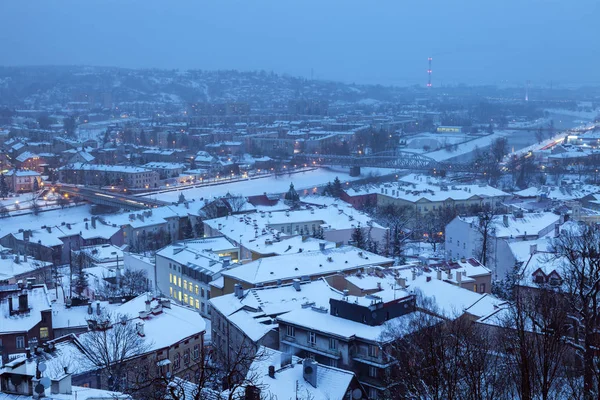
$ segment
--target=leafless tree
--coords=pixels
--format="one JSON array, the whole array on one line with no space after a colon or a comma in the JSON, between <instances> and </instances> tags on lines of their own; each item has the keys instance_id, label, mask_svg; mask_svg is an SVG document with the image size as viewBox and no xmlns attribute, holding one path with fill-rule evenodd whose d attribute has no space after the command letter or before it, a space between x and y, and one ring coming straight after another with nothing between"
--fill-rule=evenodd
<instances>
[{"instance_id":1,"label":"leafless tree","mask_svg":"<svg viewBox=\"0 0 600 400\"><path fill-rule=\"evenodd\" d=\"M109 390L119 390L119 378L124 376L128 361L144 354L150 350L152 343L140 335L134 322L125 315L106 313L99 316L96 327L88 332L79 336L78 341L86 360L90 367L99 368L109 383Z\"/></svg>"},{"instance_id":2,"label":"leafless tree","mask_svg":"<svg viewBox=\"0 0 600 400\"><path fill-rule=\"evenodd\" d=\"M232 195L228 194L225 198L226 202L228 203L232 213L238 213L244 210L244 208L247 202L247 200L244 196L240 195Z\"/></svg>"},{"instance_id":3,"label":"leafless tree","mask_svg":"<svg viewBox=\"0 0 600 400\"><path fill-rule=\"evenodd\" d=\"M598 329L600 322L600 225L583 225L578 229L566 230L557 238L553 242L553 250L556 262L562 262L562 279L564 280L565 296L569 304L569 316L568 321L572 324L569 343L575 350L580 359L583 378L583 390L585 399L597 398L600 394L599 363L598 350Z\"/></svg>"},{"instance_id":4,"label":"leafless tree","mask_svg":"<svg viewBox=\"0 0 600 400\"><path fill-rule=\"evenodd\" d=\"M477 224L475 228L480 237L479 240L480 246L475 255L483 265L487 265L491 258L495 256L493 253L493 242L492 238L495 233L495 227L497 212L495 208L488 206L482 208L477 217Z\"/></svg>"},{"instance_id":5,"label":"leafless tree","mask_svg":"<svg viewBox=\"0 0 600 400\"><path fill-rule=\"evenodd\" d=\"M190 354L185 362L181 362L181 367L168 373L161 369L156 368L156 360L150 360L148 365L139 365L135 368L130 370L134 375L134 383L130 385L129 393L136 398L154 400L202 400L206 399L221 400L237 400L243 398L243 388L247 386L254 386L260 388L259 379L265 372L251 369L252 362L265 360L269 355L260 351L249 341L244 341L238 350L221 349L230 353L226 360L218 354L220 349L212 350L208 347L200 349L197 354Z\"/></svg>"}]
</instances>

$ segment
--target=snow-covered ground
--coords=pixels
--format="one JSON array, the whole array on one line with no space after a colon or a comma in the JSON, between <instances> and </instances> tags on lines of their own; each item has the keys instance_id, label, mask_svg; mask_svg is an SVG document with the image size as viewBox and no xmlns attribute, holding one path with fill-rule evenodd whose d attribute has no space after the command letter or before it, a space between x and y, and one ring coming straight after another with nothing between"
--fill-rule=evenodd
<instances>
[{"instance_id":1,"label":"snow-covered ground","mask_svg":"<svg viewBox=\"0 0 600 400\"><path fill-rule=\"evenodd\" d=\"M444 161L459 156L469 154L477 148L483 149L491 145L493 141L501 137L508 137L512 132L510 131L497 131L492 134L470 140L462 143L458 145L456 151L448 151L444 149L439 150L427 153L425 155L437 161Z\"/></svg>"},{"instance_id":2,"label":"snow-covered ground","mask_svg":"<svg viewBox=\"0 0 600 400\"><path fill-rule=\"evenodd\" d=\"M79 205L81 206L71 207L44 212L40 212L37 216L30 213L23 215L14 216L0 219L0 237L16 232L23 227L27 228L35 225L38 229L45 225L54 226L59 225L63 222L76 222L83 221L84 218L89 218L91 214L91 209L89 205Z\"/></svg>"},{"instance_id":3,"label":"snow-covered ground","mask_svg":"<svg viewBox=\"0 0 600 400\"><path fill-rule=\"evenodd\" d=\"M265 193L285 193L289 188L291 182L295 188L301 196L308 195L317 191L319 186L323 186L339 177L343 184L364 178L370 174L383 175L394 173L394 169L374 168L361 168L361 177L350 177L348 168L339 168L320 168L303 172L274 176L263 177L233 182L195 188L188 188L156 194L149 195L150 198L170 202L177 202L181 193L189 200L202 198L208 199L229 194L242 194L246 196L257 195Z\"/></svg>"},{"instance_id":4,"label":"snow-covered ground","mask_svg":"<svg viewBox=\"0 0 600 400\"><path fill-rule=\"evenodd\" d=\"M544 110L552 114L556 114L563 115L580 118L584 120L593 120L596 116L600 115L600 109L596 109L592 111L577 111L562 109L548 109Z\"/></svg>"}]
</instances>

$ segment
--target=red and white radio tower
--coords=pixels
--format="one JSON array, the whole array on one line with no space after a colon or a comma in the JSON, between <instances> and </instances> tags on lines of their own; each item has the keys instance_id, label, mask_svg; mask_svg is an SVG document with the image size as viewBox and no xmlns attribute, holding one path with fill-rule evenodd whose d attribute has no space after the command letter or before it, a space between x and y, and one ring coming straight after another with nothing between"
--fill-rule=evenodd
<instances>
[{"instance_id":1,"label":"red and white radio tower","mask_svg":"<svg viewBox=\"0 0 600 400\"><path fill-rule=\"evenodd\" d=\"M427 71L428 75L428 81L427 86L428 88L432 87L431 77L432 73L432 59L430 56L428 59L428 64L429 66Z\"/></svg>"}]
</instances>

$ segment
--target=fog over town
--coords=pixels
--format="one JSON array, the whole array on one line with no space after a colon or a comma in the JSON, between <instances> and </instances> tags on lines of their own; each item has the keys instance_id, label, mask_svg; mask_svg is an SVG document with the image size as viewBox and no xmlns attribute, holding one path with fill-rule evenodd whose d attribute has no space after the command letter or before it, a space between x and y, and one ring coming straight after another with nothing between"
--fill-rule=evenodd
<instances>
[{"instance_id":1,"label":"fog over town","mask_svg":"<svg viewBox=\"0 0 600 400\"><path fill-rule=\"evenodd\" d=\"M593 0L509 0L502 2L299 1L263 0L248 2L68 0L0 3L0 231L0 399L265 400L469 399L504 400L598 399L600 391L600 57L594 47L600 34L596 18L600 5Z\"/></svg>"}]
</instances>

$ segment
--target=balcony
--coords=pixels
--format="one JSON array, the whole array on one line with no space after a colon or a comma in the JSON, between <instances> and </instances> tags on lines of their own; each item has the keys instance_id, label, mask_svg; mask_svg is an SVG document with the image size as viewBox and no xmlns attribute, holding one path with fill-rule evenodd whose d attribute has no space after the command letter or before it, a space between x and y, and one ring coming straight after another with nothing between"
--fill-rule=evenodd
<instances>
[{"instance_id":1,"label":"balcony","mask_svg":"<svg viewBox=\"0 0 600 400\"><path fill-rule=\"evenodd\" d=\"M338 350L324 349L314 344L306 342L301 343L294 337L286 336L281 342L281 343L300 349L324 356L330 358L336 359L337 360L341 359L341 352Z\"/></svg>"},{"instance_id":2,"label":"balcony","mask_svg":"<svg viewBox=\"0 0 600 400\"><path fill-rule=\"evenodd\" d=\"M380 358L382 357L376 357L367 355L367 354L356 353L351 356L352 360L358 362L380 368L386 368L392 365L397 363L397 360L385 359Z\"/></svg>"}]
</instances>

